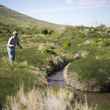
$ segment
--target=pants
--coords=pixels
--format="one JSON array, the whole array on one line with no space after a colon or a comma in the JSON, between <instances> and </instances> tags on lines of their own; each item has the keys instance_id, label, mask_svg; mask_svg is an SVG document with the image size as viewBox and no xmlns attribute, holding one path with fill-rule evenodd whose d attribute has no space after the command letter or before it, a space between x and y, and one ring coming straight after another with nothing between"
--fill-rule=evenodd
<instances>
[{"instance_id":1,"label":"pants","mask_svg":"<svg viewBox=\"0 0 110 110\"><path fill-rule=\"evenodd\" d=\"M12 64L15 59L15 48L11 48L7 47L8 54L9 62Z\"/></svg>"}]
</instances>

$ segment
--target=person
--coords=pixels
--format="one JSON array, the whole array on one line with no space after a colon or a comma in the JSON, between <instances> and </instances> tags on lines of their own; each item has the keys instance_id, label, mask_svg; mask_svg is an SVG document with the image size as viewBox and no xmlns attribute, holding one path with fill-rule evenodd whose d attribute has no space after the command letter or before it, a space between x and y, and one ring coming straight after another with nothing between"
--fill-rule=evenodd
<instances>
[{"instance_id":1,"label":"person","mask_svg":"<svg viewBox=\"0 0 110 110\"><path fill-rule=\"evenodd\" d=\"M16 51L16 46L19 46L21 49L22 47L20 44L19 37L18 39L18 34L15 30L12 34L12 35L9 39L7 45L7 49L8 53L9 61L11 64L13 63L15 59L16 52L15 49Z\"/></svg>"}]
</instances>

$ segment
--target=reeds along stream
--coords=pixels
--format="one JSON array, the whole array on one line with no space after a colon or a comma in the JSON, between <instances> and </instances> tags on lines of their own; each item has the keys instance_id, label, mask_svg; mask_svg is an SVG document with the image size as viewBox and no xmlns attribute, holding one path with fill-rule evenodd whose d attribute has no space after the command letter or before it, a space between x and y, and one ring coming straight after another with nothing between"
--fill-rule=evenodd
<instances>
[{"instance_id":1,"label":"reeds along stream","mask_svg":"<svg viewBox=\"0 0 110 110\"><path fill-rule=\"evenodd\" d=\"M19 91L18 92L15 97L8 97L8 101L9 101L6 109L4 110L97 110L93 107L89 107L86 100L84 103L80 103L80 102L78 103L75 99L74 94L74 92L70 92L69 89L63 88L57 88L53 87L45 89L46 90L33 89L30 91L26 93L25 93L23 88L21 87ZM71 103L72 101L70 100L74 100L74 101L75 102ZM46 93L43 93L44 92Z\"/></svg>"}]
</instances>

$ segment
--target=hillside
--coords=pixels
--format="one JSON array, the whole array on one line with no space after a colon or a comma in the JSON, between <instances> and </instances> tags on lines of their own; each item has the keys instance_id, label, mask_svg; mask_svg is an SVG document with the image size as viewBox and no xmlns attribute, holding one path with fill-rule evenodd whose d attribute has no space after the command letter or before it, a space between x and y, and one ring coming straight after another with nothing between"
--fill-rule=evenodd
<instances>
[{"instance_id":1,"label":"hillside","mask_svg":"<svg viewBox=\"0 0 110 110\"><path fill-rule=\"evenodd\" d=\"M43 89L47 87L47 83L46 78L48 75L49 71L55 70L57 66L66 61L70 61L70 66L68 71L68 81L72 86L76 85L73 82L75 74L76 74L78 82L82 82L87 85L86 90L89 91L103 91L107 92L110 91L110 50L110 27L106 27L105 25L101 25L96 27L74 26L63 26L49 23L42 21L37 20L7 8L4 6L0 5L0 88L0 100L2 104L6 101L6 97L10 95L14 95L18 90L20 85L23 84L25 90L29 90L33 87L39 87ZM17 53L16 58L14 65L9 65L8 59L6 45L9 35L16 29L20 34L21 44L23 45L23 49L20 50L19 48L16 49ZM53 65L49 62L53 61ZM110 106L109 106L107 110L109 110Z\"/></svg>"},{"instance_id":2,"label":"hillside","mask_svg":"<svg viewBox=\"0 0 110 110\"><path fill-rule=\"evenodd\" d=\"M21 26L26 27L34 26L41 27L46 27L50 28L55 29L60 27L60 25L58 25L54 24L39 20L33 18L28 16L15 11L6 7L2 5L0 5L0 22L4 23L5 24L13 24L23 27Z\"/></svg>"},{"instance_id":3,"label":"hillside","mask_svg":"<svg viewBox=\"0 0 110 110\"><path fill-rule=\"evenodd\" d=\"M41 88L45 86L46 86L46 80L45 76L46 76L45 70L43 66L47 64L48 62L49 54L45 52L53 46L53 43L51 42L53 38L53 36L57 37L57 35L59 36L62 32L62 28L64 31L64 26L54 24L43 21L37 20L35 19L15 11L6 7L2 5L0 5L0 103L4 103L5 100L8 95L14 95L19 88L20 85L23 84L25 86L26 90L30 90L33 86L39 87L40 86ZM17 50L17 55L15 64L13 66L9 64L8 59L6 45L9 37L14 30L16 30L20 33L21 37L20 35L21 42L23 46L23 48L21 51L18 47ZM42 47L42 44L45 48L43 53L41 52L40 47Z\"/></svg>"}]
</instances>

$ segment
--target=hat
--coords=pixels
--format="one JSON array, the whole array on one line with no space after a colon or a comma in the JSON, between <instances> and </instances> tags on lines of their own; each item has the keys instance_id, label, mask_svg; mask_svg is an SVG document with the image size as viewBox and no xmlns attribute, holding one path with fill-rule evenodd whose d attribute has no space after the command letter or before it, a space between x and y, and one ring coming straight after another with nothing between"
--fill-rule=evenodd
<instances>
[{"instance_id":1,"label":"hat","mask_svg":"<svg viewBox=\"0 0 110 110\"><path fill-rule=\"evenodd\" d=\"M15 31L11 34L15 35L18 34L17 31Z\"/></svg>"}]
</instances>

